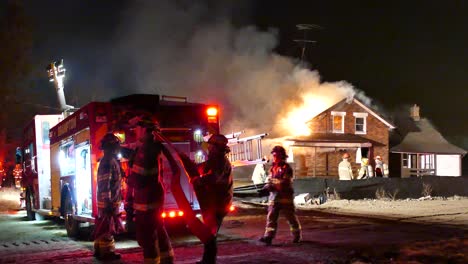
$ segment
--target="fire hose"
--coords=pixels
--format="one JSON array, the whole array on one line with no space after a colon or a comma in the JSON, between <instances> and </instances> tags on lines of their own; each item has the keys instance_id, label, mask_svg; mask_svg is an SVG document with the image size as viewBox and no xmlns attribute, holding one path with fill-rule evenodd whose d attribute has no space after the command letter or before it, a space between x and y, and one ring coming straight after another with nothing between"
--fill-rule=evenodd
<instances>
[{"instance_id":1,"label":"fire hose","mask_svg":"<svg viewBox=\"0 0 468 264\"><path fill-rule=\"evenodd\" d=\"M184 217L189 230L197 237L198 237L203 244L213 239L215 236L211 231L209 227L204 224L196 215L187 199L183 190L180 183L180 173L182 173L188 178L188 173L183 165L182 160L179 154L169 140L159 133L155 133L155 136L159 137L162 140L167 143L168 149L172 155L173 161L169 160L171 157L168 158L169 162L176 162L176 165L183 169L178 174L174 173L172 177L171 186L171 190L178 206L184 213Z\"/></svg>"}]
</instances>

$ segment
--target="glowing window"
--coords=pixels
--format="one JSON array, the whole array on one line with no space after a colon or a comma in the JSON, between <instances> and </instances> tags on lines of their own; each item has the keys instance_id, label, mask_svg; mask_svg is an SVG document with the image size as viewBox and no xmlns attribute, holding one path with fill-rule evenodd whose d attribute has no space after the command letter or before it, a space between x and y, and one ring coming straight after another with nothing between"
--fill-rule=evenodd
<instances>
[{"instance_id":1,"label":"glowing window","mask_svg":"<svg viewBox=\"0 0 468 264\"><path fill-rule=\"evenodd\" d=\"M338 112L332 111L331 113L332 117L333 133L344 133L344 120L346 113L344 112Z\"/></svg>"}]
</instances>

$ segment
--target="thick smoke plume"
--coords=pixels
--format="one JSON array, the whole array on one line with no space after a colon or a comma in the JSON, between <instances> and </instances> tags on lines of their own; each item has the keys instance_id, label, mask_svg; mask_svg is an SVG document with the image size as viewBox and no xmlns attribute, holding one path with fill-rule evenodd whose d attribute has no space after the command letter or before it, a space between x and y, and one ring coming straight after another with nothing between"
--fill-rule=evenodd
<instances>
[{"instance_id":1,"label":"thick smoke plume","mask_svg":"<svg viewBox=\"0 0 468 264\"><path fill-rule=\"evenodd\" d=\"M228 8L221 8L215 4L210 5L196 1L137 1L135 5L124 12L122 22L116 35L116 47L112 52L112 66L125 80L117 85L112 92L112 96L134 93L152 93L188 97L189 101L217 103L221 106L223 132L228 133L243 130L254 133L267 132L279 134L283 133L285 115L297 107L303 105L310 96L322 98L326 105L322 105L323 110L345 97L361 95L361 99L367 99L347 82L329 83L322 83L318 72L306 69L296 60L275 54L273 50L277 44L277 34L276 30L260 31L252 26L236 27L232 25ZM319 112L309 111L311 117Z\"/></svg>"}]
</instances>

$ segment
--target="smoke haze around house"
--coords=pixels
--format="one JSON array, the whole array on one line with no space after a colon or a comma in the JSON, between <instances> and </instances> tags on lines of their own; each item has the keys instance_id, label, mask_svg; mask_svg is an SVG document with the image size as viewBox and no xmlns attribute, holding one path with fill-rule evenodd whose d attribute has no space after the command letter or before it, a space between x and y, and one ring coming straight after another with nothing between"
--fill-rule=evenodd
<instances>
[{"instance_id":1,"label":"smoke haze around house","mask_svg":"<svg viewBox=\"0 0 468 264\"><path fill-rule=\"evenodd\" d=\"M288 120L299 118L293 122L304 122L345 97L357 96L366 103L370 104L370 99L346 81L331 83L322 83L318 72L309 70L298 61L291 58L278 55L273 51L277 44L277 32L273 29L262 32L253 26L237 27L233 26L229 10L225 6L188 1L138 1L123 12L121 22L115 35L111 52L112 77L125 80L99 96L108 98L133 93L153 93L188 97L189 101L217 103L221 106L221 118L223 133L245 130L249 133L272 132L279 135L292 128ZM291 112L298 117L290 117Z\"/></svg>"}]
</instances>

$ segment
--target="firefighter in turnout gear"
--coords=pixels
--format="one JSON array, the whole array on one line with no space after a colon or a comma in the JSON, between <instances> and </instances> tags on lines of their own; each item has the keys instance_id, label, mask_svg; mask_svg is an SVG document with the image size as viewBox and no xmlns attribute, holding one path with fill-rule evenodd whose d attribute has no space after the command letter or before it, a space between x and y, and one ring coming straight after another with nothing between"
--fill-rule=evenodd
<instances>
[{"instance_id":1,"label":"firefighter in turnout gear","mask_svg":"<svg viewBox=\"0 0 468 264\"><path fill-rule=\"evenodd\" d=\"M99 164L97 175L97 199L98 215L96 219L94 234L94 256L101 260L111 260L120 259L120 254L115 253L115 243L113 235L124 232L124 228L120 219L119 211L121 200L121 188L122 172L120 164L117 158L117 154L120 146L120 140L114 135L108 132L101 141L101 148L105 153Z\"/></svg>"},{"instance_id":2,"label":"firefighter in turnout gear","mask_svg":"<svg viewBox=\"0 0 468 264\"><path fill-rule=\"evenodd\" d=\"M382 161L381 155L380 157L379 155L375 157L375 176L378 177L388 177L389 172L388 169L388 165Z\"/></svg>"},{"instance_id":3,"label":"firefighter in turnout gear","mask_svg":"<svg viewBox=\"0 0 468 264\"><path fill-rule=\"evenodd\" d=\"M189 174L190 180L193 186L199 202L204 224L209 228L214 236L214 238L204 244L204 250L202 260L196 264L212 264L216 263L217 251L217 241L216 237L221 226L224 218L227 214L232 201L233 193L233 189L232 166L226 155L231 149L227 146L228 140L224 135L217 134L211 136L208 141L208 159L204 162L197 165L185 156L179 153L185 168Z\"/></svg>"},{"instance_id":4,"label":"firefighter in turnout gear","mask_svg":"<svg viewBox=\"0 0 468 264\"><path fill-rule=\"evenodd\" d=\"M373 177L374 177L372 165L369 164L369 159L365 157L364 156L361 160L361 167L359 170L358 175L358 179L367 179Z\"/></svg>"},{"instance_id":5,"label":"firefighter in turnout gear","mask_svg":"<svg viewBox=\"0 0 468 264\"><path fill-rule=\"evenodd\" d=\"M352 180L354 179L351 163L347 160L349 160L350 156L348 153L344 153L342 157L343 160L339 163L338 168L339 180Z\"/></svg>"},{"instance_id":6,"label":"firefighter in turnout gear","mask_svg":"<svg viewBox=\"0 0 468 264\"><path fill-rule=\"evenodd\" d=\"M273 155L273 163L270 169L270 174L267 182L263 189L268 191L270 193L266 227L264 236L259 239L259 241L271 246L272 241L276 234L277 230L280 211L284 214L289 224L291 233L293 237L293 243L299 243L301 240L301 227L298 219L295 213L294 196L294 192L292 184L293 178L293 171L289 164L285 162L288 157L285 150L282 146L275 146L270 153Z\"/></svg>"},{"instance_id":7,"label":"firefighter in turnout gear","mask_svg":"<svg viewBox=\"0 0 468 264\"><path fill-rule=\"evenodd\" d=\"M139 244L143 249L144 263L153 263L162 264L174 262L174 255L170 240L164 225L163 219L161 215L163 209L164 199L164 187L162 181L162 153L169 159L173 158L169 152L160 141L156 140L153 133L159 133L157 124L148 117L143 117L136 129L140 129L142 133L136 133L142 135L136 146L133 162L131 166L131 172L129 176L128 182L133 191L133 206L135 211L136 233L136 238ZM177 174L178 167L171 166L172 172Z\"/></svg>"}]
</instances>

